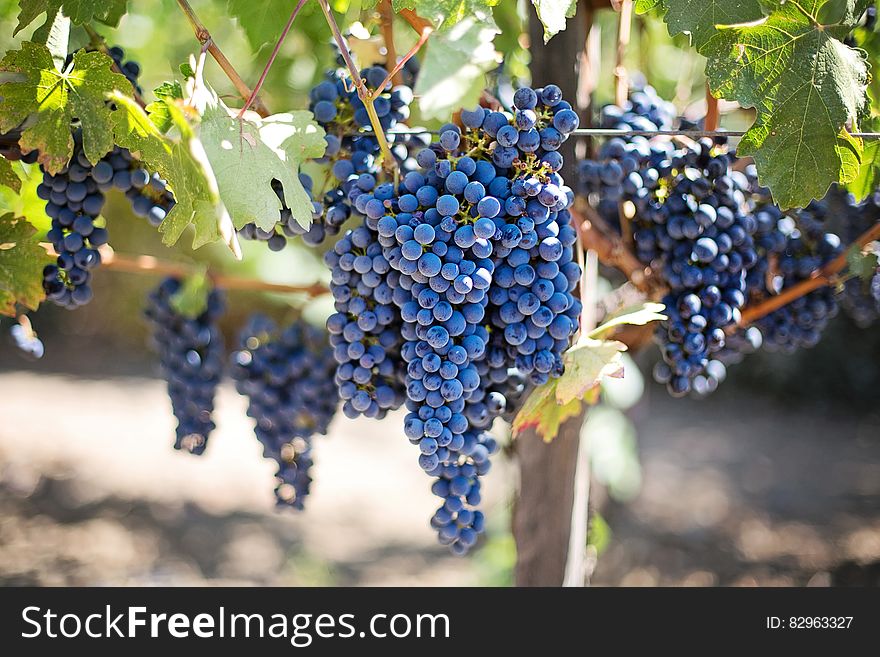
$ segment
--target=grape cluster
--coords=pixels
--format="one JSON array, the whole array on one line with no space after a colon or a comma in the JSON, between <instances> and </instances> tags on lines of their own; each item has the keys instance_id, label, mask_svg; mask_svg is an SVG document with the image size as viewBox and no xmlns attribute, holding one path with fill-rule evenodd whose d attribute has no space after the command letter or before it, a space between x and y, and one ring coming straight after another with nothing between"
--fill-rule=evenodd
<instances>
[{"instance_id":1,"label":"grape cluster","mask_svg":"<svg viewBox=\"0 0 880 657\"><path fill-rule=\"evenodd\" d=\"M335 364L325 331L300 320L281 330L269 319L260 315L252 316L240 335L239 348L231 357L231 373L239 393L248 397L248 415L256 420L255 435L262 445L264 457L272 459L278 463L276 497L279 505L302 509L311 483L310 469L312 464L312 437L317 434L325 435L338 407L338 395L332 378Z\"/></svg>"},{"instance_id":2,"label":"grape cluster","mask_svg":"<svg viewBox=\"0 0 880 657\"><path fill-rule=\"evenodd\" d=\"M346 196L354 211L363 216L362 224L345 235L327 255L338 312L327 321L340 365L336 377L347 415L380 413L405 401L404 433L420 450L419 466L436 479L432 489L443 501L431 522L442 542L461 555L474 545L484 525L483 515L475 508L480 502L480 477L488 471L497 443L487 432L496 416L510 414L527 389L562 373L562 355L576 330L580 307L571 294L581 275L571 249L576 237L567 208L573 196L558 173L563 161L557 149L577 126L577 117L554 84L542 89L519 89L513 116L480 108L462 112L463 131L450 123L441 128L439 141L414 156L419 168L406 171L398 187L378 183L369 172L351 176ZM374 364L369 345L377 343L387 354L393 339L403 362L388 365L386 377L378 369L390 356L386 355Z\"/></svg>"},{"instance_id":3,"label":"grape cluster","mask_svg":"<svg viewBox=\"0 0 880 657\"><path fill-rule=\"evenodd\" d=\"M99 220L105 201L105 193L114 188L124 192L135 214L146 219L155 227L162 222L175 203L173 195L158 174L151 174L125 149L116 147L93 166L83 152L81 128L75 127L73 131L74 151L68 166L56 175L43 169L43 180L37 189L37 196L46 202L46 212L53 221L46 237L58 254L56 264L45 267L43 285L48 298L58 304L71 309L88 303L92 299L91 274L102 261L98 248L108 242L108 233ZM123 62L124 53L121 48L113 47L108 51L120 69L134 86L140 70L136 62ZM31 161L37 156L29 153Z\"/></svg>"},{"instance_id":4,"label":"grape cluster","mask_svg":"<svg viewBox=\"0 0 880 657\"><path fill-rule=\"evenodd\" d=\"M159 355L162 374L166 381L174 415L177 421L175 448L198 454L204 453L209 435L215 427L212 417L215 392L222 378L224 355L223 339L216 322L224 311L224 302L220 293L213 289L208 296L205 310L196 317L185 316L175 308L175 296L181 289L181 281L175 278L167 278L149 295L145 315L152 329L152 345Z\"/></svg>"}]
</instances>

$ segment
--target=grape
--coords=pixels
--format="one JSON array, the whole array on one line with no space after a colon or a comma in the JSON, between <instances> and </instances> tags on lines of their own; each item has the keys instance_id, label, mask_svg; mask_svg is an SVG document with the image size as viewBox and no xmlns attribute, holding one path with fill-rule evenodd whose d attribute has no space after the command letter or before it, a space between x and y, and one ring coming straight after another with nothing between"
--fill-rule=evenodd
<instances>
[{"instance_id":1,"label":"grape","mask_svg":"<svg viewBox=\"0 0 880 657\"><path fill-rule=\"evenodd\" d=\"M255 433L263 448L264 457L274 460L278 463L276 497L279 505L301 510L311 487L312 439L315 434L325 435L338 407L338 395L332 377L336 365L326 331L299 320L280 331L272 321L261 315L253 315L240 333L238 350L231 355L231 372L238 392L248 398L248 415L255 419Z\"/></svg>"},{"instance_id":2,"label":"grape","mask_svg":"<svg viewBox=\"0 0 880 657\"><path fill-rule=\"evenodd\" d=\"M174 306L174 300L181 288L181 282L174 278L166 278L148 297L145 315L150 325L152 345L159 355L161 372L166 381L173 412L177 422L175 448L198 454L204 453L210 433L215 427L212 417L215 392L222 376L224 352L223 339L216 323L223 312L224 301L220 293L213 289L208 296L205 310L196 317L184 316Z\"/></svg>"},{"instance_id":3,"label":"grape","mask_svg":"<svg viewBox=\"0 0 880 657\"><path fill-rule=\"evenodd\" d=\"M41 359L45 351L43 343L36 334L26 316L11 326L9 333L13 343L20 352L30 359Z\"/></svg>"}]
</instances>

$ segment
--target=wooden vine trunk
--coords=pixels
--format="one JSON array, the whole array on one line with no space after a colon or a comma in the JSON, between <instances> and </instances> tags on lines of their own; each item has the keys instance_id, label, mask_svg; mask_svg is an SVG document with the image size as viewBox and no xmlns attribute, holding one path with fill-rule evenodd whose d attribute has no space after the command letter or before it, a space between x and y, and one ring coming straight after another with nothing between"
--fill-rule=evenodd
<instances>
[{"instance_id":1,"label":"wooden vine trunk","mask_svg":"<svg viewBox=\"0 0 880 657\"><path fill-rule=\"evenodd\" d=\"M532 431L521 434L514 445L520 469L520 484L514 507L512 528L517 550L515 582L519 586L560 586L563 581L567 556L574 494L574 480L583 414L564 423L554 441L548 444ZM568 22L566 30L558 34L547 44L543 44L543 27L531 11L529 27L532 81L536 87L553 82L561 87L565 98L574 105L577 97L579 63L586 39L590 16L587 6L578 7L578 18ZM575 181L576 171L573 140L569 140L563 147L565 166L563 173L566 180ZM586 125L585 118L582 114L582 125Z\"/></svg>"}]
</instances>

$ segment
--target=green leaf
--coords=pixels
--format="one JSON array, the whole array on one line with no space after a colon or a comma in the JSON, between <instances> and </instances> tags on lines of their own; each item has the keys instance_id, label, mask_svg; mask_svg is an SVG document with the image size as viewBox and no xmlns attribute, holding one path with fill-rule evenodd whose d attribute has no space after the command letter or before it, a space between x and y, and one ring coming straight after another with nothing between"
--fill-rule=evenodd
<instances>
[{"instance_id":1,"label":"green leaf","mask_svg":"<svg viewBox=\"0 0 880 657\"><path fill-rule=\"evenodd\" d=\"M847 186L848 191L854 195L857 201L861 201L874 192L880 185L880 140L874 139L865 140L865 145L858 173ZM880 117L872 117L867 123L863 125L863 129L868 132L876 132L880 127Z\"/></svg>"},{"instance_id":2,"label":"green leaf","mask_svg":"<svg viewBox=\"0 0 880 657\"><path fill-rule=\"evenodd\" d=\"M574 417L580 412L581 400L574 400L565 405L558 404L555 397L556 380L552 380L535 389L528 397L512 422L512 430L515 437L525 430L532 428L546 442L552 441L556 436L562 423L569 418Z\"/></svg>"},{"instance_id":3,"label":"green leaf","mask_svg":"<svg viewBox=\"0 0 880 657\"><path fill-rule=\"evenodd\" d=\"M12 164L6 159L0 156L0 185L2 185L10 188L16 192L20 192L21 188L21 180L12 168Z\"/></svg>"},{"instance_id":4,"label":"green leaf","mask_svg":"<svg viewBox=\"0 0 880 657\"><path fill-rule=\"evenodd\" d=\"M448 29L466 18L470 18L479 22L492 21L492 7L496 6L500 0L392 0L392 9L396 12L406 9L413 10L419 17L431 21L437 29ZM364 0L363 5L366 10L377 6L378 0Z\"/></svg>"},{"instance_id":5,"label":"green leaf","mask_svg":"<svg viewBox=\"0 0 880 657\"><path fill-rule=\"evenodd\" d=\"M105 100L106 94L115 90L131 91L131 85L125 77L111 71L112 60L101 52L88 52L81 50L75 54L71 70L59 73L46 46L24 41L21 50L9 51L0 63L0 71L16 74L8 81L0 85L0 132L9 131L30 117L19 142L23 153L38 149L40 163L53 174L66 167L74 150L70 123L75 117L81 121L85 156L95 164L114 147L109 110Z\"/></svg>"},{"instance_id":6,"label":"green leaf","mask_svg":"<svg viewBox=\"0 0 880 657\"><path fill-rule=\"evenodd\" d=\"M645 14L659 6L659 8L663 6L662 0L635 0L634 9L637 14Z\"/></svg>"},{"instance_id":7,"label":"green leaf","mask_svg":"<svg viewBox=\"0 0 880 657\"><path fill-rule=\"evenodd\" d=\"M10 212L15 216L24 218L42 234L46 233L51 227L51 220L45 212L46 202L37 195L37 188L43 179L42 172L38 166L24 164L19 161L12 163L12 169L18 180L19 188L16 192L13 187L0 185L0 215Z\"/></svg>"},{"instance_id":8,"label":"green leaf","mask_svg":"<svg viewBox=\"0 0 880 657\"><path fill-rule=\"evenodd\" d=\"M265 230L273 230L281 210L286 204L301 227L308 228L312 219L313 208L311 199L298 178L300 164L304 161L321 157L326 147L323 130L314 120L312 113L304 110L262 118L254 115L241 120L220 101L215 92L204 83L197 101L202 114L200 138L218 186L219 194L237 229L252 221ZM284 204L272 188L272 179L280 181L283 190Z\"/></svg>"},{"instance_id":9,"label":"green leaf","mask_svg":"<svg viewBox=\"0 0 880 657\"><path fill-rule=\"evenodd\" d=\"M165 134L173 125L173 121L167 106L169 101L183 100L183 92L181 86L176 80L172 82L165 82L154 90L154 94L158 100L148 104L145 108L151 119L158 129Z\"/></svg>"},{"instance_id":10,"label":"green leaf","mask_svg":"<svg viewBox=\"0 0 880 657\"><path fill-rule=\"evenodd\" d=\"M567 19L571 18L575 15L577 7L577 0L531 0L539 19L544 27L544 43L546 43L555 35L565 29Z\"/></svg>"},{"instance_id":11,"label":"green leaf","mask_svg":"<svg viewBox=\"0 0 880 657\"><path fill-rule=\"evenodd\" d=\"M699 49L717 32L717 26L747 23L761 19L763 15L760 0L663 0L667 10L665 18L670 35L674 36L681 33L687 33L691 35L693 45Z\"/></svg>"},{"instance_id":12,"label":"green leaf","mask_svg":"<svg viewBox=\"0 0 880 657\"><path fill-rule=\"evenodd\" d=\"M117 92L109 97L117 108L113 113L113 130L118 144L138 154L145 167L158 172L168 183L175 196L176 203L159 227L165 245L175 244L191 223L194 227L193 249L223 238L236 257L240 259L240 249L230 217L221 203L213 174L207 166L203 148L196 138L176 102L167 101L167 110L181 137L176 140L162 134L140 106L133 99Z\"/></svg>"},{"instance_id":13,"label":"green leaf","mask_svg":"<svg viewBox=\"0 0 880 657\"><path fill-rule=\"evenodd\" d=\"M870 251L863 251L858 245L853 244L847 252L847 257L848 269L851 274L864 281L870 281L878 270L878 265L880 265L880 258L877 253Z\"/></svg>"},{"instance_id":14,"label":"green leaf","mask_svg":"<svg viewBox=\"0 0 880 657\"><path fill-rule=\"evenodd\" d=\"M574 400L581 400L598 387L605 375L619 378L623 376L623 369L620 361L622 352L627 349L626 345L616 341L597 340L587 337L583 337L562 356L566 371L556 381L555 397L558 404L567 404Z\"/></svg>"},{"instance_id":15,"label":"green leaf","mask_svg":"<svg viewBox=\"0 0 880 657\"><path fill-rule=\"evenodd\" d=\"M738 145L738 154L754 156L761 182L771 189L775 202L782 208L807 205L812 199L823 197L831 182L849 182L856 176L862 152L862 142L846 133L845 126L854 132L867 108L867 68L864 53L846 46L842 41L852 27L852 7L842 12L845 22L834 25L821 25L817 17L827 0L813 0L803 5L793 2L772 5L773 12L762 22L719 29L699 50L708 59L706 71L715 96L736 100L745 107L755 107L758 118ZM686 0L665 0L667 6L679 5Z\"/></svg>"},{"instance_id":16,"label":"green leaf","mask_svg":"<svg viewBox=\"0 0 880 657\"><path fill-rule=\"evenodd\" d=\"M621 309L612 314L603 324L596 328L587 335L591 338L599 338L606 334L612 329L621 325L644 325L654 321L661 321L668 318L662 313L665 309L664 304L653 302L647 302L636 306L632 306Z\"/></svg>"},{"instance_id":17,"label":"green leaf","mask_svg":"<svg viewBox=\"0 0 880 657\"><path fill-rule=\"evenodd\" d=\"M195 319L204 313L208 306L208 299L213 286L205 271L200 271L189 276L182 281L181 288L170 298L170 304L175 311L183 316Z\"/></svg>"},{"instance_id":18,"label":"green leaf","mask_svg":"<svg viewBox=\"0 0 880 657\"><path fill-rule=\"evenodd\" d=\"M94 21L99 21L115 28L127 9L127 0L19 0L20 12L18 18L18 24L14 31L13 36L33 22L36 18L45 13L51 18L60 9L75 24L80 25Z\"/></svg>"},{"instance_id":19,"label":"green leaf","mask_svg":"<svg viewBox=\"0 0 880 657\"><path fill-rule=\"evenodd\" d=\"M467 17L448 30L432 36L416 83L415 94L420 97L420 110L425 118L447 119L458 108L476 106L485 85L485 73L496 67L501 60L492 42L499 31L494 22L480 21Z\"/></svg>"},{"instance_id":20,"label":"green leaf","mask_svg":"<svg viewBox=\"0 0 880 657\"><path fill-rule=\"evenodd\" d=\"M266 44L275 42L278 38L291 13L294 2L290 0L262 0L258 3L251 0L228 0L228 13L236 18L243 30L253 50L257 51Z\"/></svg>"},{"instance_id":21,"label":"green leaf","mask_svg":"<svg viewBox=\"0 0 880 657\"><path fill-rule=\"evenodd\" d=\"M36 229L25 220L6 213L0 219L0 314L14 317L16 302L32 310L36 309L45 296L42 285L44 267L52 262L52 257L40 246Z\"/></svg>"}]
</instances>

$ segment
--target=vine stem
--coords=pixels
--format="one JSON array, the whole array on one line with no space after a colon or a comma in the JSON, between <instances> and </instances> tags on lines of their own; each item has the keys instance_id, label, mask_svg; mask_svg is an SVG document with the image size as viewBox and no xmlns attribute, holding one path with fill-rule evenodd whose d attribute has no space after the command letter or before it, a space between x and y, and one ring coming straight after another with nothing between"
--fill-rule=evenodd
<instances>
[{"instance_id":1,"label":"vine stem","mask_svg":"<svg viewBox=\"0 0 880 657\"><path fill-rule=\"evenodd\" d=\"M100 250L102 260L101 268L110 271L154 275L184 277L202 272L203 268L199 265L173 262L146 255L123 254L102 246ZM238 290L283 293L303 293L311 297L327 293L328 289L326 285L319 283L308 285L294 285L271 283L255 278L208 272L208 276L215 286L228 290ZM40 243L49 253L56 254L51 244Z\"/></svg>"},{"instance_id":2,"label":"vine stem","mask_svg":"<svg viewBox=\"0 0 880 657\"><path fill-rule=\"evenodd\" d=\"M712 93L707 81L705 95L707 106L704 122L704 129L707 131L717 131L720 123L719 100Z\"/></svg>"},{"instance_id":3,"label":"vine stem","mask_svg":"<svg viewBox=\"0 0 880 657\"><path fill-rule=\"evenodd\" d=\"M386 69L393 80L394 84L399 84L403 81L399 71L393 73L394 64L396 64L397 56L394 41L393 9L390 0L381 0L378 10L380 17L380 23L384 42L386 50Z\"/></svg>"},{"instance_id":4,"label":"vine stem","mask_svg":"<svg viewBox=\"0 0 880 657\"><path fill-rule=\"evenodd\" d=\"M89 37L91 45L107 56L111 58L111 67L114 72L123 75L125 75L115 60L111 56L105 40L101 35L92 28L90 24L84 22L83 27ZM146 103L132 82L132 93L135 100L142 108L146 107Z\"/></svg>"},{"instance_id":5,"label":"vine stem","mask_svg":"<svg viewBox=\"0 0 880 657\"><path fill-rule=\"evenodd\" d=\"M340 30L327 0L318 0L326 20L357 89L358 95L363 103L368 114L373 131L379 145L382 156L383 166L386 170L397 171L397 165L396 161L391 153L388 141L380 122L374 106L374 99L365 84L352 58L346 41Z\"/></svg>"},{"instance_id":6,"label":"vine stem","mask_svg":"<svg viewBox=\"0 0 880 657\"><path fill-rule=\"evenodd\" d=\"M739 326L744 327L787 305L797 299L821 287L834 284L837 279L837 275L847 267L849 252L854 248L860 249L869 243L880 239L880 221L864 232L843 252L824 266L814 271L811 277L783 291L779 294L751 306L747 306L743 311Z\"/></svg>"},{"instance_id":7,"label":"vine stem","mask_svg":"<svg viewBox=\"0 0 880 657\"><path fill-rule=\"evenodd\" d=\"M397 62L389 72L382 84L371 94L371 100L374 101L379 97L387 85L402 69L407 62L422 48L433 31L432 26L426 26L421 33L417 42L399 62Z\"/></svg>"},{"instance_id":8,"label":"vine stem","mask_svg":"<svg viewBox=\"0 0 880 657\"><path fill-rule=\"evenodd\" d=\"M570 210L585 248L596 252L600 261L621 271L637 289L645 293L653 292L657 285L651 274L650 269L640 262L631 250L607 223L588 203L578 201Z\"/></svg>"},{"instance_id":9,"label":"vine stem","mask_svg":"<svg viewBox=\"0 0 880 657\"><path fill-rule=\"evenodd\" d=\"M307 0L300 0L292 12L274 47L264 68L255 86L248 97L245 103L238 113L239 120L255 101L259 92L263 85L270 69L274 62L280 50L282 44L290 30L298 14L305 4Z\"/></svg>"},{"instance_id":10,"label":"vine stem","mask_svg":"<svg viewBox=\"0 0 880 657\"><path fill-rule=\"evenodd\" d=\"M234 86L243 99L249 99L252 92L227 58L216 44L207 29L197 16L187 0L177 0L178 5L186 16L198 41L203 45L207 47L207 51L214 59ZM270 112L258 97L252 101L255 111L263 117L268 116Z\"/></svg>"}]
</instances>

